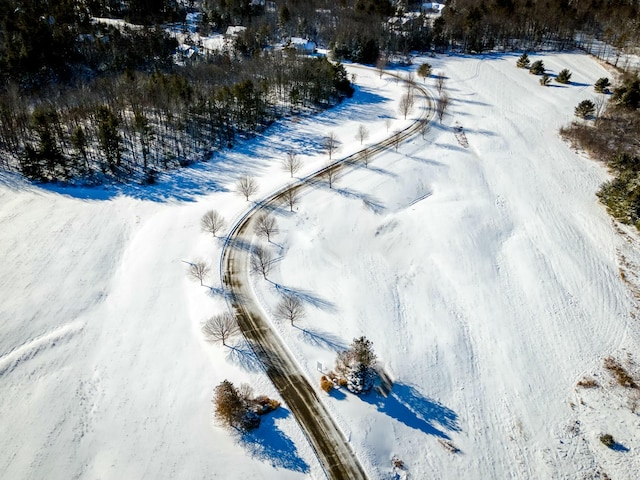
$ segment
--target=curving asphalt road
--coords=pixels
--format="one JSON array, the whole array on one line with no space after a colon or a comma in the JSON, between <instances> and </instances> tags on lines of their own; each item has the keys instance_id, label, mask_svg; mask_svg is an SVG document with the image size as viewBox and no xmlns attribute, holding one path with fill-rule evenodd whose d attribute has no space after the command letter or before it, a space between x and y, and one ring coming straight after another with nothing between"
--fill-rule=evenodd
<instances>
[{"instance_id":1,"label":"curving asphalt road","mask_svg":"<svg viewBox=\"0 0 640 480\"><path fill-rule=\"evenodd\" d=\"M270 320L264 315L252 290L249 277L254 217L264 209L273 209L282 205L282 195L289 189L308 188L309 181L325 175L327 171L345 168L350 164L361 159L361 151L353 155L341 159L291 185L285 187L253 206L234 226L225 241L220 262L220 273L229 306L236 317L241 330L274 385L298 422L320 461L329 479L342 480L364 480L368 477L345 437L339 429L293 357L271 326ZM415 89L422 94L425 105L420 118L409 127L381 142L368 148L373 156L418 133L434 116L433 99L422 86L415 84Z\"/></svg>"}]
</instances>

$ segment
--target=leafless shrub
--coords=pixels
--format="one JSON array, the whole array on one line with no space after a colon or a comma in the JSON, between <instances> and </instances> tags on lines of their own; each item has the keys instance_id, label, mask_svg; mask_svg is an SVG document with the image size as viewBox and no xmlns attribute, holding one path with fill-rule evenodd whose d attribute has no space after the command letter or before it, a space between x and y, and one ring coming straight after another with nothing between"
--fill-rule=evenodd
<instances>
[{"instance_id":1,"label":"leafless shrub","mask_svg":"<svg viewBox=\"0 0 640 480\"><path fill-rule=\"evenodd\" d=\"M260 423L260 418L250 407L250 403L230 381L224 380L215 388L212 402L214 405L216 418L225 426L236 429L242 432L246 432L254 429L258 427Z\"/></svg>"},{"instance_id":2,"label":"leafless shrub","mask_svg":"<svg viewBox=\"0 0 640 480\"><path fill-rule=\"evenodd\" d=\"M252 400L252 404L255 412L260 415L263 415L272 411L280 407L281 403L274 399L272 399L265 395L261 395Z\"/></svg>"},{"instance_id":3,"label":"leafless shrub","mask_svg":"<svg viewBox=\"0 0 640 480\"><path fill-rule=\"evenodd\" d=\"M438 441L443 448L444 448L451 453L455 454L459 452L460 450L449 440L442 439L438 439Z\"/></svg>"},{"instance_id":4,"label":"leafless shrub","mask_svg":"<svg viewBox=\"0 0 640 480\"><path fill-rule=\"evenodd\" d=\"M627 400L627 404L632 413L636 414L640 414L640 389L633 389L629 394Z\"/></svg>"},{"instance_id":5,"label":"leafless shrub","mask_svg":"<svg viewBox=\"0 0 640 480\"><path fill-rule=\"evenodd\" d=\"M604 366L615 378L618 384L624 387L631 388L638 388L638 386L635 382L631 375L625 370L619 362L612 357L608 357L604 359Z\"/></svg>"},{"instance_id":6,"label":"leafless shrub","mask_svg":"<svg viewBox=\"0 0 640 480\"><path fill-rule=\"evenodd\" d=\"M599 387L599 385L596 381L595 379L586 377L581 380L577 382L577 386L584 388L595 388Z\"/></svg>"}]
</instances>

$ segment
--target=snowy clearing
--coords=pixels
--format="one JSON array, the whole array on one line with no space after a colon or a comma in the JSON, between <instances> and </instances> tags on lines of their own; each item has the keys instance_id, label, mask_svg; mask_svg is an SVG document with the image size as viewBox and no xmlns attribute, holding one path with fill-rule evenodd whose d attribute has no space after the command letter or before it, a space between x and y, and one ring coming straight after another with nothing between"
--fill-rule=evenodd
<instances>
[{"instance_id":1,"label":"snowy clearing","mask_svg":"<svg viewBox=\"0 0 640 480\"><path fill-rule=\"evenodd\" d=\"M585 391L575 386L586 375L602 375L602 358L640 352L640 336L633 298L617 267L620 254L639 265L636 234L619 235L593 193L607 176L605 169L572 151L558 136L558 128L571 120L576 103L594 96L592 82L608 73L593 60L582 54L538 54L552 74L569 67L573 84L541 87L537 77L515 67L517 55L457 56L424 59L446 74L445 88L453 102L442 124L435 122L423 140L420 136L339 177L332 190L322 183L304 195L295 213L276 210L279 231L270 247L281 258L269 279L307 297L307 318L296 328L277 322L275 327L336 420L372 479L392 476L392 457L401 458L411 478L595 478L598 471L621 480L640 470L640 420L623 401L615 408L607 398L621 394L611 386ZM300 177L325 165L322 137L333 130L342 142L342 157L361 148L355 136L361 122L372 132L365 144L374 144L396 129L406 126L396 108L405 88L387 76L354 68L359 88L353 99L325 113L282 121L261 136L196 167L167 175L154 187L116 186L98 190L31 186L11 175L0 176L0 236L7 258L0 270L2 335L0 339L0 448L0 475L4 478L256 478L323 478L321 467L286 406L265 419L259 430L243 441L214 425L210 400L214 386L224 379L252 384L256 392L278 397L243 342L236 338L234 350L203 342L199 323L226 308L217 274L222 241L199 232L202 213L214 207L232 224L248 206L233 190L238 173L256 175L260 199L289 181L279 162L292 147L305 162ZM396 384L388 398L320 392L317 361L331 369L337 351L361 334L371 339L383 365ZM205 257L214 272L202 287L187 278L185 261ZM274 284L254 276L253 287L265 311L272 311L279 297ZM625 448L607 449L598 438L608 432ZM434 91L434 78L425 82Z\"/></svg>"}]
</instances>

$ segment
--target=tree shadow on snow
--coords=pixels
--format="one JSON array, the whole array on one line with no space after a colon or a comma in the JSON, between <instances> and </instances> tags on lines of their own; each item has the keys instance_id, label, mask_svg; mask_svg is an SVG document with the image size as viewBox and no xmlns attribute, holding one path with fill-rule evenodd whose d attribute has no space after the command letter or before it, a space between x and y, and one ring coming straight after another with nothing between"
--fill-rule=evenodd
<instances>
[{"instance_id":1,"label":"tree shadow on snow","mask_svg":"<svg viewBox=\"0 0 640 480\"><path fill-rule=\"evenodd\" d=\"M301 331L301 337L306 343L323 348L327 348L336 352L346 350L347 346L341 341L340 337L327 332L320 332L301 328L293 325Z\"/></svg>"},{"instance_id":2,"label":"tree shadow on snow","mask_svg":"<svg viewBox=\"0 0 640 480\"><path fill-rule=\"evenodd\" d=\"M228 361L250 372L257 372L262 371L262 365L252 349L245 340L242 340L231 345L227 345L228 348L226 356Z\"/></svg>"},{"instance_id":3,"label":"tree shadow on snow","mask_svg":"<svg viewBox=\"0 0 640 480\"><path fill-rule=\"evenodd\" d=\"M297 289L289 287L273 282L276 289L281 293L291 295L316 308L332 313L336 313L337 311L336 305L332 302L323 298L312 292L307 290Z\"/></svg>"},{"instance_id":4,"label":"tree shadow on snow","mask_svg":"<svg viewBox=\"0 0 640 480\"><path fill-rule=\"evenodd\" d=\"M452 410L422 395L415 387L397 382L387 398L372 394L361 397L363 401L376 406L379 411L393 418L411 428L421 431L426 434L449 440L450 438L446 431L459 432L458 415Z\"/></svg>"},{"instance_id":5,"label":"tree shadow on snow","mask_svg":"<svg viewBox=\"0 0 640 480\"><path fill-rule=\"evenodd\" d=\"M354 191L349 189L343 188L333 188L334 191L347 198L360 199L364 204L367 207L377 214L384 212L385 207L379 200L372 196L368 194Z\"/></svg>"},{"instance_id":6,"label":"tree shadow on snow","mask_svg":"<svg viewBox=\"0 0 640 480\"><path fill-rule=\"evenodd\" d=\"M628 452L630 449L622 444L621 444L617 442L616 441L614 445L610 447L610 449L619 452Z\"/></svg>"},{"instance_id":7,"label":"tree shadow on snow","mask_svg":"<svg viewBox=\"0 0 640 480\"><path fill-rule=\"evenodd\" d=\"M262 416L260 427L256 430L240 436L240 442L252 457L260 460L267 461L275 468L282 468L298 472L305 473L309 472L309 466L298 454L297 449L293 441L276 426L275 420L287 418L290 414L289 410L281 406L274 411Z\"/></svg>"}]
</instances>

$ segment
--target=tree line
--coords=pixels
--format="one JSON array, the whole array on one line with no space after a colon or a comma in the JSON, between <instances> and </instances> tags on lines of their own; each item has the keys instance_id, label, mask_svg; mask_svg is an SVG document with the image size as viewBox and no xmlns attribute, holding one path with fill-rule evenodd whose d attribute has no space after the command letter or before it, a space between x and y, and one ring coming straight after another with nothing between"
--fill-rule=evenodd
<instances>
[{"instance_id":1,"label":"tree line","mask_svg":"<svg viewBox=\"0 0 640 480\"><path fill-rule=\"evenodd\" d=\"M602 185L597 194L600 200L612 216L622 223L633 225L640 230L640 186L637 180L640 174L640 145L637 140L640 136L640 79L637 73L624 75L619 85L613 88L605 111L596 115L596 105L591 101L590 113L583 115L579 108L586 102L581 102L576 109L576 115L584 119L573 123L561 130L562 134L575 144L608 166L613 178ZM594 89L603 98L609 94L609 79L602 78L594 85Z\"/></svg>"},{"instance_id":2,"label":"tree line","mask_svg":"<svg viewBox=\"0 0 640 480\"><path fill-rule=\"evenodd\" d=\"M28 178L40 181L66 180L78 176L100 180L105 176L121 180L142 175L151 182L156 171L182 165L209 156L212 149L230 147L240 137L247 137L269 125L278 116L301 109L327 107L352 94L353 90L343 66L321 58L301 57L292 52L276 52L239 62L227 54L221 54L205 63L188 66L168 72L156 71L152 73L129 71L123 74L99 79L80 88L67 87L54 90L52 95L24 96L16 85L10 85L5 94L0 96L0 148L5 168L17 168Z\"/></svg>"}]
</instances>

